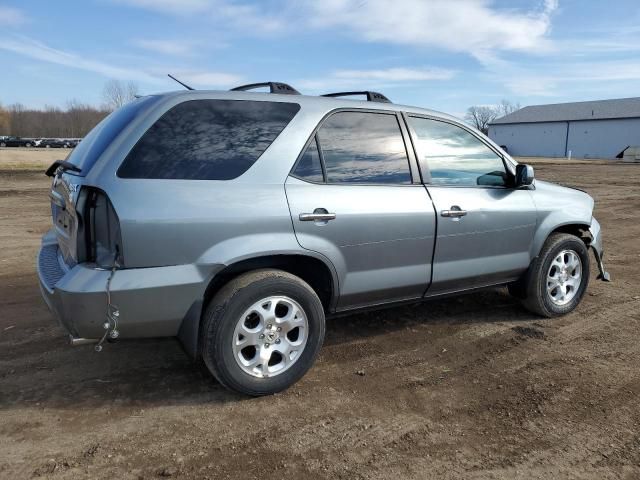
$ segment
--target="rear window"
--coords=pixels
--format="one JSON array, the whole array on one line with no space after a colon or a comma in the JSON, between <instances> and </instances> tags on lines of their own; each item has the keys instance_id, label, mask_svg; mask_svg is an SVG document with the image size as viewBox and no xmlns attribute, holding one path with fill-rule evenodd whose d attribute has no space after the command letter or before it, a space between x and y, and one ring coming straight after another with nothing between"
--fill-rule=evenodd
<instances>
[{"instance_id":1,"label":"rear window","mask_svg":"<svg viewBox=\"0 0 640 480\"><path fill-rule=\"evenodd\" d=\"M120 108L113 112L105 118L95 127L88 134L72 151L66 160L81 169L80 175L86 175L91 168L103 152L122 130L133 120L144 111L147 106L156 101L158 97L148 96L136 100Z\"/></svg>"},{"instance_id":2,"label":"rear window","mask_svg":"<svg viewBox=\"0 0 640 480\"><path fill-rule=\"evenodd\" d=\"M224 100L191 100L177 105L164 114L142 137L127 156L118 171L118 176L125 178L218 180L229 180L238 177L249 169L289 123L301 107L297 104L279 102Z\"/></svg>"}]
</instances>

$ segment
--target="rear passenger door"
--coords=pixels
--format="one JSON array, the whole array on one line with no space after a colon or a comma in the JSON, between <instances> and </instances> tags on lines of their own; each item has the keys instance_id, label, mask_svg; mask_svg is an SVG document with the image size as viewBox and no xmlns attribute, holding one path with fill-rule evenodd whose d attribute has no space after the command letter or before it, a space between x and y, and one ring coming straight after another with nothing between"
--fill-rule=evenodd
<instances>
[{"instance_id":1,"label":"rear passenger door","mask_svg":"<svg viewBox=\"0 0 640 480\"><path fill-rule=\"evenodd\" d=\"M456 124L428 118L409 116L408 122L414 141L423 178L437 211L438 227L432 282L428 294L446 293L514 280L526 270L531 260L530 251L537 220L536 208L529 190L513 188L513 175L501 155L470 131Z\"/></svg>"},{"instance_id":2,"label":"rear passenger door","mask_svg":"<svg viewBox=\"0 0 640 480\"><path fill-rule=\"evenodd\" d=\"M421 184L412 150L408 151L405 144L406 129L399 116L392 112L351 110L334 112L324 120L309 141L286 183L286 191L296 236L301 246L325 255L336 268L340 282L338 308L341 310L399 300L418 298L422 296L430 281L435 228L434 208L425 188Z\"/></svg>"}]
</instances>

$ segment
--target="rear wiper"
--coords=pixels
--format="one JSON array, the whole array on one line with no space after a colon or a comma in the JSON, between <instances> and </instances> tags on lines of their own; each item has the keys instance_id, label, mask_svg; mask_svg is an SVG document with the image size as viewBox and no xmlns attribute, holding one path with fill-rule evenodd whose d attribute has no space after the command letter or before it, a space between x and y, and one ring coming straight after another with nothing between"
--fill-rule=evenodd
<instances>
[{"instance_id":1,"label":"rear wiper","mask_svg":"<svg viewBox=\"0 0 640 480\"><path fill-rule=\"evenodd\" d=\"M57 169L61 166L63 170L75 171L76 172L81 172L81 169L75 165L65 160L55 160L51 166L46 169L45 174L50 177L54 176Z\"/></svg>"}]
</instances>

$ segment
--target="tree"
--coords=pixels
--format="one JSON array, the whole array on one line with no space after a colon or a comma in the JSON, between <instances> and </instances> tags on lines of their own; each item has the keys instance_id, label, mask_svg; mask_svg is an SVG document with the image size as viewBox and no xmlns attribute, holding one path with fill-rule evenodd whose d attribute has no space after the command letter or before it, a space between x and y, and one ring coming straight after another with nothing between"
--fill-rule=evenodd
<instances>
[{"instance_id":1,"label":"tree","mask_svg":"<svg viewBox=\"0 0 640 480\"><path fill-rule=\"evenodd\" d=\"M519 103L511 103L509 100L503 99L498 105L491 105L475 106L469 107L465 116L466 121L477 129L486 134L488 133L488 124L497 119L512 113L520 109L521 107Z\"/></svg>"},{"instance_id":2,"label":"tree","mask_svg":"<svg viewBox=\"0 0 640 480\"><path fill-rule=\"evenodd\" d=\"M1 104L0 105L0 135L9 135L10 131L10 116L8 111L3 108Z\"/></svg>"},{"instance_id":3,"label":"tree","mask_svg":"<svg viewBox=\"0 0 640 480\"><path fill-rule=\"evenodd\" d=\"M139 86L134 82L130 81L126 83L119 80L111 79L105 85L103 91L103 98L107 109L112 111L135 99L139 92Z\"/></svg>"},{"instance_id":4,"label":"tree","mask_svg":"<svg viewBox=\"0 0 640 480\"><path fill-rule=\"evenodd\" d=\"M488 133L488 124L495 119L498 115L496 108L491 106L472 106L469 107L465 116L465 120L477 129L486 134Z\"/></svg>"},{"instance_id":5,"label":"tree","mask_svg":"<svg viewBox=\"0 0 640 480\"><path fill-rule=\"evenodd\" d=\"M509 100L503 99L500 103L496 108L498 113L498 118L505 116L514 112L522 108L519 103L512 104Z\"/></svg>"}]
</instances>

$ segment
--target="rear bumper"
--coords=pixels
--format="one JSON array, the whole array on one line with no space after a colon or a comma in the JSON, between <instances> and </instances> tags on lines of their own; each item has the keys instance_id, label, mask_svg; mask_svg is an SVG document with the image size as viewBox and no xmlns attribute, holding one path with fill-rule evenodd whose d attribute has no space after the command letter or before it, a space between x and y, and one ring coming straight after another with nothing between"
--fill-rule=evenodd
<instances>
[{"instance_id":1,"label":"rear bumper","mask_svg":"<svg viewBox=\"0 0 640 480\"><path fill-rule=\"evenodd\" d=\"M116 270L111 283L112 304L117 306L120 312L119 323L120 338L129 338L175 336L188 313L193 314L192 306L200 304L206 287L213 275L224 266L214 265L202 266L190 264L186 265ZM81 264L68 269L61 259L53 232L48 232L44 237L38 256L37 267L43 299L64 329L73 337L92 339L100 338L104 333L103 325L106 319L107 309L106 285L110 272Z\"/></svg>"}]
</instances>

